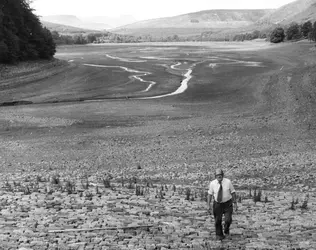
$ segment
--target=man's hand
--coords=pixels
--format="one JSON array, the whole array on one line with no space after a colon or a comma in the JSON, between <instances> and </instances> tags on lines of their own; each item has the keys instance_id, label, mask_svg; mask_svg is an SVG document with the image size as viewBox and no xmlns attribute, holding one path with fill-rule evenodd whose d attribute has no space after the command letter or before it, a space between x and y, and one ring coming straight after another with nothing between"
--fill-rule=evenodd
<instances>
[{"instance_id":1,"label":"man's hand","mask_svg":"<svg viewBox=\"0 0 316 250\"><path fill-rule=\"evenodd\" d=\"M207 209L209 214L212 215L213 214L213 210L211 205L208 205L208 209Z\"/></svg>"},{"instance_id":2,"label":"man's hand","mask_svg":"<svg viewBox=\"0 0 316 250\"><path fill-rule=\"evenodd\" d=\"M235 210L236 213L238 210L237 202L235 202L234 204Z\"/></svg>"}]
</instances>

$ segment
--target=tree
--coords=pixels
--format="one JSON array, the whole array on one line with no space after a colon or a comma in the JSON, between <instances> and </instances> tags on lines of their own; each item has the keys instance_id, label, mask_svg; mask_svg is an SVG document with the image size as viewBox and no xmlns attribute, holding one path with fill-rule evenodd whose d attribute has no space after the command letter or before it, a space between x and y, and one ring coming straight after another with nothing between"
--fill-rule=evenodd
<instances>
[{"instance_id":1,"label":"tree","mask_svg":"<svg viewBox=\"0 0 316 250\"><path fill-rule=\"evenodd\" d=\"M287 40L300 39L301 37L300 27L299 24L295 23L292 23L286 31L286 36Z\"/></svg>"},{"instance_id":2,"label":"tree","mask_svg":"<svg viewBox=\"0 0 316 250\"><path fill-rule=\"evenodd\" d=\"M311 40L315 41L316 43L316 21L313 23L313 27L311 31Z\"/></svg>"},{"instance_id":3,"label":"tree","mask_svg":"<svg viewBox=\"0 0 316 250\"><path fill-rule=\"evenodd\" d=\"M51 33L46 27L42 29L43 38L43 42L41 48L41 50L39 50L39 57L43 59L51 59L56 52L56 46L53 40L53 38Z\"/></svg>"},{"instance_id":4,"label":"tree","mask_svg":"<svg viewBox=\"0 0 316 250\"><path fill-rule=\"evenodd\" d=\"M174 36L173 34L172 41L179 41L180 40L179 36L175 34Z\"/></svg>"},{"instance_id":5,"label":"tree","mask_svg":"<svg viewBox=\"0 0 316 250\"><path fill-rule=\"evenodd\" d=\"M8 62L9 60L8 61L9 57L9 51L7 45L4 43L5 42L0 40L0 62Z\"/></svg>"},{"instance_id":6,"label":"tree","mask_svg":"<svg viewBox=\"0 0 316 250\"><path fill-rule=\"evenodd\" d=\"M284 41L285 36L284 29L282 27L278 27L276 28L275 28L272 32L270 36L270 42L275 43L279 43Z\"/></svg>"},{"instance_id":7,"label":"tree","mask_svg":"<svg viewBox=\"0 0 316 250\"><path fill-rule=\"evenodd\" d=\"M307 38L309 33L312 31L313 26L311 21L309 21L305 22L302 26L301 31L303 37Z\"/></svg>"},{"instance_id":8,"label":"tree","mask_svg":"<svg viewBox=\"0 0 316 250\"><path fill-rule=\"evenodd\" d=\"M30 1L28 0L7 0L5 1L1 1L0 6L0 63L12 63L25 60L44 58L51 58L55 52L55 44L51 36L50 31L42 27L42 25L38 18L32 11L29 5Z\"/></svg>"},{"instance_id":9,"label":"tree","mask_svg":"<svg viewBox=\"0 0 316 250\"><path fill-rule=\"evenodd\" d=\"M254 30L252 33L252 39L256 39L260 37L260 31L258 30Z\"/></svg>"}]
</instances>

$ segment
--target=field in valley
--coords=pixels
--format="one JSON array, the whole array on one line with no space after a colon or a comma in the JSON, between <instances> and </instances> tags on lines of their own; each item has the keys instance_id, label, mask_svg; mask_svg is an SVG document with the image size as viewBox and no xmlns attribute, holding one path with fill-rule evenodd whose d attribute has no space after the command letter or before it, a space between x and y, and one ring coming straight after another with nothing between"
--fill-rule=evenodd
<instances>
[{"instance_id":1,"label":"field in valley","mask_svg":"<svg viewBox=\"0 0 316 250\"><path fill-rule=\"evenodd\" d=\"M0 167L2 174L0 178L0 239L3 249L29 248L38 249L228 249L312 249L316 247L315 209L316 201L315 171L316 91L316 61L314 44L306 42L272 45L263 42L225 43L115 44L60 47L55 57L65 61L32 73L4 77L0 81ZM231 239L221 242L215 241L213 219L206 213L205 193L209 179L213 178L214 168L222 167L237 189L239 196L239 211L234 216ZM262 201L254 203L254 189L263 191ZM53 232L62 229L74 230L69 232ZM307 207L301 208L305 200Z\"/></svg>"}]
</instances>

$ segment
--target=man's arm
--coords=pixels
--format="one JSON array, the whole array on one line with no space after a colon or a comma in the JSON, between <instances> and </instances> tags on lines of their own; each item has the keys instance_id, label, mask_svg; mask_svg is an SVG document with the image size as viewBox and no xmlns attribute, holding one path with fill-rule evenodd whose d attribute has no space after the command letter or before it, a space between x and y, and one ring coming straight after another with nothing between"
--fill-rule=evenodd
<instances>
[{"instance_id":1,"label":"man's arm","mask_svg":"<svg viewBox=\"0 0 316 250\"><path fill-rule=\"evenodd\" d=\"M209 188L207 196L207 202L208 208L210 211L212 207L211 206L212 197L214 192L213 187L211 182L209 185Z\"/></svg>"},{"instance_id":2,"label":"man's arm","mask_svg":"<svg viewBox=\"0 0 316 250\"><path fill-rule=\"evenodd\" d=\"M232 195L232 199L233 203L235 203L236 205L237 201L236 192L233 192Z\"/></svg>"},{"instance_id":3,"label":"man's arm","mask_svg":"<svg viewBox=\"0 0 316 250\"><path fill-rule=\"evenodd\" d=\"M232 201L235 205L235 210L237 211L238 210L237 205L237 199L236 192L234 192L230 195L232 195Z\"/></svg>"},{"instance_id":4,"label":"man's arm","mask_svg":"<svg viewBox=\"0 0 316 250\"><path fill-rule=\"evenodd\" d=\"M211 206L212 196L212 195L208 193L207 198L207 202L209 208Z\"/></svg>"}]
</instances>

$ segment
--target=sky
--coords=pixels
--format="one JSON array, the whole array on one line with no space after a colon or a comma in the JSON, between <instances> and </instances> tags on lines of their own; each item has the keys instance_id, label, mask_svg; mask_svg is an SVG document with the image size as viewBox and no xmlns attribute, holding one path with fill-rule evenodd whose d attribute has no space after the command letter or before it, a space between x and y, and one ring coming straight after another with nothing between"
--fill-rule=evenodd
<instances>
[{"instance_id":1,"label":"sky","mask_svg":"<svg viewBox=\"0 0 316 250\"><path fill-rule=\"evenodd\" d=\"M187 1L183 0L33 0L31 7L34 9L36 14L41 16L52 15L61 15L65 14L85 17L90 16L99 16L118 17L124 15L130 15L139 20L151 19L155 18L179 15L203 10L218 9L275 9L295 0L191 0Z\"/></svg>"}]
</instances>

